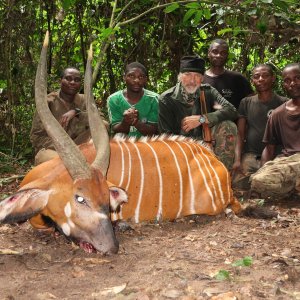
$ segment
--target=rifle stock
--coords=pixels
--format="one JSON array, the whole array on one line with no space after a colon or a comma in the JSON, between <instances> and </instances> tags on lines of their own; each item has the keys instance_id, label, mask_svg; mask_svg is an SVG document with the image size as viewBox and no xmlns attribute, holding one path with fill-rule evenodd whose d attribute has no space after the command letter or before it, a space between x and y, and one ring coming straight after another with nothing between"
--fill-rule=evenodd
<instances>
[{"instance_id":1,"label":"rifle stock","mask_svg":"<svg viewBox=\"0 0 300 300\"><path fill-rule=\"evenodd\" d=\"M212 137L211 130L207 123L203 123L202 125L203 131L202 129L203 135L203 139L211 149L213 148L212 143ZM205 95L203 89L200 93L200 100L201 114L206 115L207 113L207 107L206 109Z\"/></svg>"}]
</instances>

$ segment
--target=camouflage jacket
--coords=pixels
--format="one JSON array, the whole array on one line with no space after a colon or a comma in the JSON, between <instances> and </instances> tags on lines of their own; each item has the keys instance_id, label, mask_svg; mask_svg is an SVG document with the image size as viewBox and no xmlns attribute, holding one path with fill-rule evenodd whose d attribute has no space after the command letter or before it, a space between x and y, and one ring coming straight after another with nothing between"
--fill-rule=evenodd
<instances>
[{"instance_id":1,"label":"camouflage jacket","mask_svg":"<svg viewBox=\"0 0 300 300\"><path fill-rule=\"evenodd\" d=\"M159 96L159 131L162 133L186 135L196 138L201 138L202 134L201 126L198 127L191 131L187 134L181 130L181 122L184 117L192 115L198 115L202 114L199 101L195 101L194 105L190 106L183 98L180 92L180 83L179 83ZM207 113L206 115L208 119L210 128L221 122L227 120L234 121L238 115L236 108L223 97L219 93L215 88L207 84L202 84L200 89L204 90ZM219 108L216 110L216 103Z\"/></svg>"}]
</instances>

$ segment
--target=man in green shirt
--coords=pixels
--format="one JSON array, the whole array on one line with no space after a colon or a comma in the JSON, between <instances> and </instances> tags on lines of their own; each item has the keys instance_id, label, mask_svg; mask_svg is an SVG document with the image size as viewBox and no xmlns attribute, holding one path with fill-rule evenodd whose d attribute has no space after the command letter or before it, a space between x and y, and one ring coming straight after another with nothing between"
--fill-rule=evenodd
<instances>
[{"instance_id":1,"label":"man in green shirt","mask_svg":"<svg viewBox=\"0 0 300 300\"><path fill-rule=\"evenodd\" d=\"M205 69L205 61L201 58L197 56L186 56L181 59L180 68L180 72L178 78L178 83L173 87L162 94L159 98L159 120L158 124L160 133L189 136L198 139L203 139L203 128L211 128L213 148L214 152L227 168L230 170L234 161L234 151L237 134L237 129L234 121L237 117L237 112L234 106L219 94L216 89L207 84L202 84L203 76Z\"/></svg>"},{"instance_id":2,"label":"man in green shirt","mask_svg":"<svg viewBox=\"0 0 300 300\"><path fill-rule=\"evenodd\" d=\"M124 76L124 80L126 85L126 89L118 91L115 93L109 96L107 103L108 107L108 111L111 127L113 133L122 133L129 136L138 137L157 134L158 104L158 94L155 93L144 88L147 82L147 70L143 65L137 62L134 62L126 66Z\"/></svg>"}]
</instances>

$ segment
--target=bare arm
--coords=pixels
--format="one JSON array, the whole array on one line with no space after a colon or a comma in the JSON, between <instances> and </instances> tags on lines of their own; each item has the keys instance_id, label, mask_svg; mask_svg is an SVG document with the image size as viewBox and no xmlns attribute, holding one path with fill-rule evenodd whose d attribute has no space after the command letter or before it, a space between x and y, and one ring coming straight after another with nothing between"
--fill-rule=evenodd
<instances>
[{"instance_id":1,"label":"bare arm","mask_svg":"<svg viewBox=\"0 0 300 300\"><path fill-rule=\"evenodd\" d=\"M130 130L130 127L131 125L127 123L122 121L122 122L116 124L112 126L112 129L114 133L121 133L128 134Z\"/></svg>"},{"instance_id":2,"label":"bare arm","mask_svg":"<svg viewBox=\"0 0 300 300\"><path fill-rule=\"evenodd\" d=\"M246 118L242 117L241 116L238 120L237 125L238 133L237 137L237 141L235 149L235 159L232 170L232 174L236 173L237 172L241 172L241 159L244 146L245 136L246 136L247 124Z\"/></svg>"},{"instance_id":3,"label":"bare arm","mask_svg":"<svg viewBox=\"0 0 300 300\"><path fill-rule=\"evenodd\" d=\"M222 96L215 88L211 87L211 89L206 92L205 95L206 98L209 99L215 103L214 107L215 111L207 113L207 117L210 125L209 126L211 127L223 121L228 120L235 121L238 117L238 113L235 107Z\"/></svg>"},{"instance_id":4,"label":"bare arm","mask_svg":"<svg viewBox=\"0 0 300 300\"><path fill-rule=\"evenodd\" d=\"M70 110L66 113L62 115L59 121L62 127L66 130L66 128L67 128L70 121L72 119L76 116L77 112L73 109Z\"/></svg>"},{"instance_id":5,"label":"bare arm","mask_svg":"<svg viewBox=\"0 0 300 300\"><path fill-rule=\"evenodd\" d=\"M144 123L139 121L134 125L139 132L143 135L154 135L158 133L158 128L157 124L153 123L153 124L148 123Z\"/></svg>"},{"instance_id":6,"label":"bare arm","mask_svg":"<svg viewBox=\"0 0 300 300\"><path fill-rule=\"evenodd\" d=\"M271 144L267 144L264 149L262 153L261 162L261 166L263 166L266 162L274 159L275 155L275 151L276 145Z\"/></svg>"}]
</instances>

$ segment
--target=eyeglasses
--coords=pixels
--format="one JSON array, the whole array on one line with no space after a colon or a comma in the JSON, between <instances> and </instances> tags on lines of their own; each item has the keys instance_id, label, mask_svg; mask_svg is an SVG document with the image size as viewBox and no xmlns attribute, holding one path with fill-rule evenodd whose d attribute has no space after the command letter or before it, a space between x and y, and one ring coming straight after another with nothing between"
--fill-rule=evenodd
<instances>
[{"instance_id":1,"label":"eyeglasses","mask_svg":"<svg viewBox=\"0 0 300 300\"><path fill-rule=\"evenodd\" d=\"M77 83L81 82L81 78L80 77L66 76L62 78L66 80L69 82L75 81L73 82Z\"/></svg>"}]
</instances>

